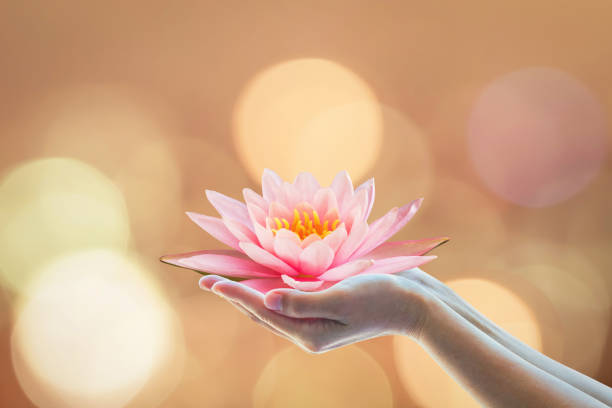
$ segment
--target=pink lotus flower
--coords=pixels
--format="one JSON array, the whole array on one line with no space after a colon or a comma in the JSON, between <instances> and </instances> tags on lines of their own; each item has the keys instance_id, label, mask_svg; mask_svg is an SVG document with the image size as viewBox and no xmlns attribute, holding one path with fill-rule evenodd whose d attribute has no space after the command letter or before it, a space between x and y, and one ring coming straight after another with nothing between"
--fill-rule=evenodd
<instances>
[{"instance_id":1,"label":"pink lotus flower","mask_svg":"<svg viewBox=\"0 0 612 408\"><path fill-rule=\"evenodd\" d=\"M360 274L390 274L419 266L437 257L423 255L449 239L445 237L411 241L386 242L412 218L423 201L418 199L400 208L396 207L369 225L367 220L373 205L375 193L373 178L354 189L349 175L345 170L338 173L329 188L322 188L312 174L305 172L299 174L293 183L285 182L273 171L265 169L262 178L262 196L247 188L243 189L244 203L214 191L206 190L206 196L222 218L187 212L188 216L203 229L234 250L205 250L161 257L163 262L203 272L243 279L241 283L263 292L276 288L289 287L305 291L321 290L349 277Z\"/></svg>"}]
</instances>

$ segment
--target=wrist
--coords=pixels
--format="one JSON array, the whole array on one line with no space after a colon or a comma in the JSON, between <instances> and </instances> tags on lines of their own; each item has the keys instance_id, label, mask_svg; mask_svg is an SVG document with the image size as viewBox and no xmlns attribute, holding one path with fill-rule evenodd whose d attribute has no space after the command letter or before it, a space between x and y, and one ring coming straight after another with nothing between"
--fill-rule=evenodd
<instances>
[{"instance_id":1,"label":"wrist","mask_svg":"<svg viewBox=\"0 0 612 408\"><path fill-rule=\"evenodd\" d=\"M419 341L427 329L429 319L434 311L437 300L429 290L413 282L407 280L400 285L400 296L402 305L404 306L397 326L397 334L408 336L414 340Z\"/></svg>"}]
</instances>

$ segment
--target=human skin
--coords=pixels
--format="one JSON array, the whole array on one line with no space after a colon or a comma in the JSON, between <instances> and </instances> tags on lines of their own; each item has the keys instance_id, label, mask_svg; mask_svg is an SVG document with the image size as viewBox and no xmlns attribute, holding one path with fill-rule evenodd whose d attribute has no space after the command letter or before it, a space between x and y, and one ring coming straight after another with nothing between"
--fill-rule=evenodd
<instances>
[{"instance_id":1,"label":"human skin","mask_svg":"<svg viewBox=\"0 0 612 408\"><path fill-rule=\"evenodd\" d=\"M451 375L477 399L486 406L499 407L599 407L612 406L612 389L547 357L516 339L486 318L445 285L421 270L416 268L393 275L364 275L351 277L325 290L317 292L303 292L292 289L279 289L263 294L238 283L211 274L201 279L200 286L222 296L261 325L312 353L321 353L349 344L384 335L405 335L416 341Z\"/></svg>"}]
</instances>

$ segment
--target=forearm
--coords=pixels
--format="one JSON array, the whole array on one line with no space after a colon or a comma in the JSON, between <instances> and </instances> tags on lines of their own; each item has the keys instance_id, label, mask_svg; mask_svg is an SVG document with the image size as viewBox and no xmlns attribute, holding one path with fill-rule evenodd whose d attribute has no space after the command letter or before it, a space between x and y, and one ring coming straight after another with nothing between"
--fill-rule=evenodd
<instances>
[{"instance_id":1,"label":"forearm","mask_svg":"<svg viewBox=\"0 0 612 408\"><path fill-rule=\"evenodd\" d=\"M546 356L538 351L533 349L505 331L487 318L449 289L447 294L446 292L440 299L462 317L481 331L504 347L530 363L554 376L578 389L607 404L612 406L612 389L605 385Z\"/></svg>"},{"instance_id":2,"label":"forearm","mask_svg":"<svg viewBox=\"0 0 612 408\"><path fill-rule=\"evenodd\" d=\"M606 407L603 403L523 359L494 340L435 297L426 299L427 318L417 339L421 344L443 367L450 374L486 406L503 407L538 407L542 406L561 407Z\"/></svg>"}]
</instances>

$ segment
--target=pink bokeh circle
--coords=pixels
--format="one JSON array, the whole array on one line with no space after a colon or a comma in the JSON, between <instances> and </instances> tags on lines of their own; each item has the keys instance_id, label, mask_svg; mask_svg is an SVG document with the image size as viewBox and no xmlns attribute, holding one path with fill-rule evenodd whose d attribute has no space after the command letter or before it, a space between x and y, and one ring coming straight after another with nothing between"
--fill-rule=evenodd
<instances>
[{"instance_id":1,"label":"pink bokeh circle","mask_svg":"<svg viewBox=\"0 0 612 408\"><path fill-rule=\"evenodd\" d=\"M470 116L468 127L468 149L473 164L478 174L490 190L508 201L527 207L545 207L564 201L584 188L598 172L607 152L607 126L605 111L590 90L569 74L553 68L535 67L516 71L501 77L489 84L478 98Z\"/></svg>"}]
</instances>

